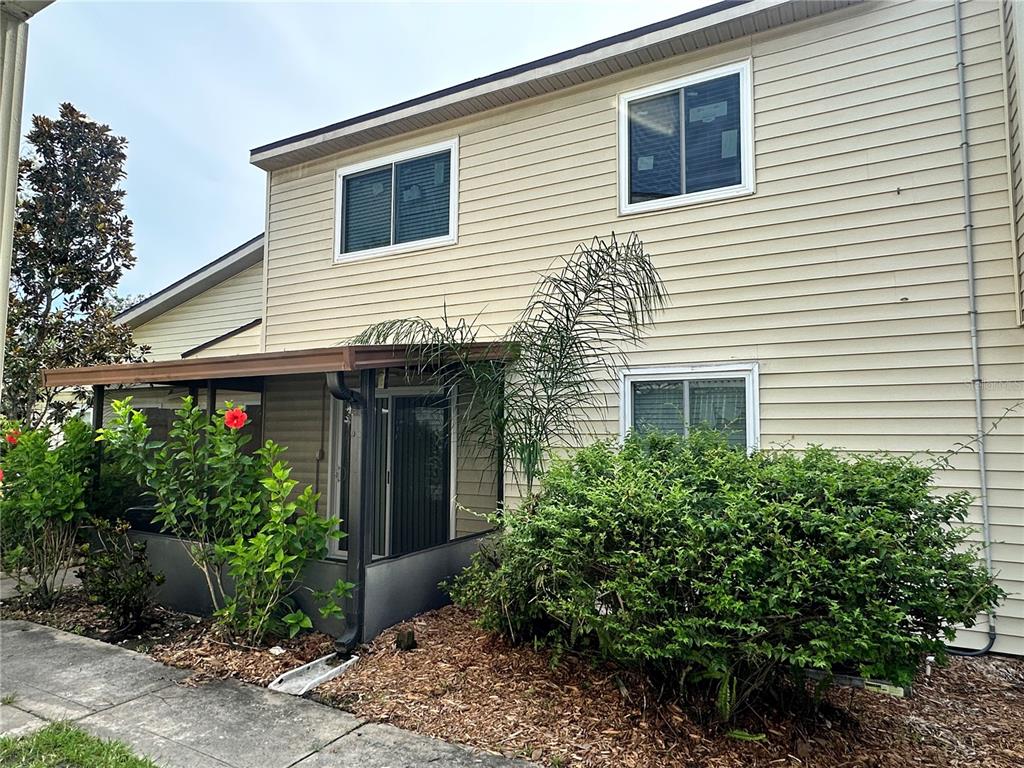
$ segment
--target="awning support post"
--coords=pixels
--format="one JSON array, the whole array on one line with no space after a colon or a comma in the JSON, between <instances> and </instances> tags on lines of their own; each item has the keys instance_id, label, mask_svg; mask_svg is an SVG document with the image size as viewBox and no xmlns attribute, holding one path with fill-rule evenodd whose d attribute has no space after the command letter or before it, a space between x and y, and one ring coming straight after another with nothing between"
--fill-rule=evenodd
<instances>
[{"instance_id":1,"label":"awning support post","mask_svg":"<svg viewBox=\"0 0 1024 768\"><path fill-rule=\"evenodd\" d=\"M93 390L92 417L92 428L94 433L102 429L104 421L105 395L105 385L94 385ZM103 443L97 441L94 462L94 468L92 482L92 493L94 500L98 492L102 463Z\"/></svg>"},{"instance_id":2,"label":"awning support post","mask_svg":"<svg viewBox=\"0 0 1024 768\"><path fill-rule=\"evenodd\" d=\"M335 645L340 654L349 655L363 639L364 620L366 599L366 566L372 555L372 537L376 498L374 490L377 486L377 436L373 408L375 401L376 369L365 369L360 372L360 389L358 397L351 397L341 386L329 387L333 396L348 400L353 408L360 410L360 418L353 421L353 426L358 425L358 432L353 428L353 437L359 440L359 473L356 492L358 504L349 504L348 536L346 540L347 558L346 579L354 584L350 611L346 618L346 628L342 636L337 639Z\"/></svg>"}]
</instances>

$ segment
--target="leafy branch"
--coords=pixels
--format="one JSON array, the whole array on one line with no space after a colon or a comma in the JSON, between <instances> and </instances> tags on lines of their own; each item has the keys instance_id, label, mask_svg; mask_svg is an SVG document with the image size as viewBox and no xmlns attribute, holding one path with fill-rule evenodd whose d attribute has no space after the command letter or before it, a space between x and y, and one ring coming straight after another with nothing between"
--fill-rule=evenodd
<instances>
[{"instance_id":1,"label":"leafy branch","mask_svg":"<svg viewBox=\"0 0 1024 768\"><path fill-rule=\"evenodd\" d=\"M490 339L481 351L479 339L489 330L476 318L451 320L445 308L439 325L420 317L402 318L374 324L353 338L353 344L410 345L410 365L437 375L443 388L470 393L465 406L465 431L490 450L496 462L512 469L530 494L552 448L560 442L578 443L589 428L580 415L584 409L601 404L596 384L623 362L626 348L639 343L665 300L665 289L652 260L635 232L622 242L614 236L580 244L558 270L542 277L524 311L504 334L487 333Z\"/></svg>"}]
</instances>

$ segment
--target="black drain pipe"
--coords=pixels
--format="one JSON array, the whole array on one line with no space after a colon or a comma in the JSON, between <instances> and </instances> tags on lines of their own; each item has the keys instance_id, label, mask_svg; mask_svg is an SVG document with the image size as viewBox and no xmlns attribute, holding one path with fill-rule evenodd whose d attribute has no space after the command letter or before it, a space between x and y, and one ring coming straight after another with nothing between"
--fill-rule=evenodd
<instances>
[{"instance_id":1,"label":"black drain pipe","mask_svg":"<svg viewBox=\"0 0 1024 768\"><path fill-rule=\"evenodd\" d=\"M354 409L360 410L359 434L352 436L359 446L358 514L349 516L348 523L346 577L354 586L351 598L351 607L345 617L345 630L335 641L335 650L342 656L349 656L363 640L366 587L366 565L372 554L372 524L375 511L375 495L377 466L375 462L377 437L373 416L373 405L375 401L376 373L372 368L360 372L360 391L356 392L345 386L343 373L327 373L327 386L332 396L349 404Z\"/></svg>"}]
</instances>

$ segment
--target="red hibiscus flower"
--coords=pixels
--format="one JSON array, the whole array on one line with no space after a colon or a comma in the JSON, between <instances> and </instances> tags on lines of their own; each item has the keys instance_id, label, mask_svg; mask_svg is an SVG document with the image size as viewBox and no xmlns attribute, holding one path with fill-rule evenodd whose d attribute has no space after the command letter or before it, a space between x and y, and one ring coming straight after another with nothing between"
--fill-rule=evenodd
<instances>
[{"instance_id":1,"label":"red hibiscus flower","mask_svg":"<svg viewBox=\"0 0 1024 768\"><path fill-rule=\"evenodd\" d=\"M0 468L0 483L4 482L3 481L4 475L2 468Z\"/></svg>"},{"instance_id":2,"label":"red hibiscus flower","mask_svg":"<svg viewBox=\"0 0 1024 768\"><path fill-rule=\"evenodd\" d=\"M225 425L229 428L235 430L242 428L245 424L248 418L244 410L238 406L225 412L224 421Z\"/></svg>"},{"instance_id":3,"label":"red hibiscus flower","mask_svg":"<svg viewBox=\"0 0 1024 768\"><path fill-rule=\"evenodd\" d=\"M7 443L13 446L17 444L21 433L19 429L13 429L8 431L5 437Z\"/></svg>"}]
</instances>

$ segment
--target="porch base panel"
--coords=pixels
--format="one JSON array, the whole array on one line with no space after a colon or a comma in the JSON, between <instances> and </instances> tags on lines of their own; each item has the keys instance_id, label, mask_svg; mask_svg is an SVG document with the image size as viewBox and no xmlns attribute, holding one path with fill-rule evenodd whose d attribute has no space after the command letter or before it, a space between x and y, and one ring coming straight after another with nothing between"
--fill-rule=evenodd
<instances>
[{"instance_id":1,"label":"porch base panel","mask_svg":"<svg viewBox=\"0 0 1024 768\"><path fill-rule=\"evenodd\" d=\"M447 604L448 598L438 585L455 575L468 564L472 554L478 549L482 536L473 536L395 558L377 560L366 567L366 598L362 642L369 642L385 629L418 614ZM157 603L170 609L199 616L210 616L213 610L205 580L191 562L180 540L163 534L132 531L131 539L145 543L151 569L168 577L154 592ZM303 575L303 584L313 590L327 590L339 579L346 579L346 561L338 559L313 561L307 565ZM316 629L335 637L340 636L345 628L345 620L322 618L310 591L303 589L294 595L299 607L310 616ZM230 579L225 579L226 588L231 589Z\"/></svg>"},{"instance_id":2,"label":"porch base panel","mask_svg":"<svg viewBox=\"0 0 1024 768\"><path fill-rule=\"evenodd\" d=\"M469 564L471 556L479 547L483 537L479 535L452 541L438 546L405 555L371 562L366 567L366 595L363 631L363 641L368 642L386 628L422 612L440 607L450 602L447 596L440 588L439 584L457 574Z\"/></svg>"}]
</instances>

